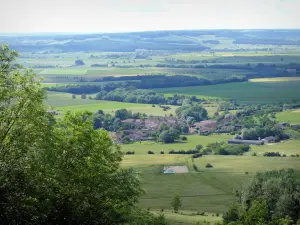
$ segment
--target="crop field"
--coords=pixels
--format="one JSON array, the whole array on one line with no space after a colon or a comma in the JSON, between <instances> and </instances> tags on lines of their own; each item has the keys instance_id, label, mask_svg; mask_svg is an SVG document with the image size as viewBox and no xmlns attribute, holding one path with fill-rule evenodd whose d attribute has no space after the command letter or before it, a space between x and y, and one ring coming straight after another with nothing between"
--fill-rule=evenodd
<instances>
[{"instance_id":1,"label":"crop field","mask_svg":"<svg viewBox=\"0 0 300 225\"><path fill-rule=\"evenodd\" d=\"M195 160L193 163L197 165L201 172L196 172L191 169L191 173L181 174L162 174L164 165L185 164L191 168L192 162L189 156L179 155L134 155L125 157L123 164L125 167L131 166L137 171L141 173L141 177L146 193L141 199L139 204L145 208L150 208L151 210L170 209L170 203L173 193L179 193L183 203L182 211L214 213L223 213L227 208L233 198L234 189L238 188L252 176L257 172L275 169L292 168L296 170L300 170L300 159L291 157L277 157L273 158L269 157L239 156L204 156ZM207 163L213 164L213 168L204 168ZM194 218L192 215L190 219Z\"/></svg>"},{"instance_id":2,"label":"crop field","mask_svg":"<svg viewBox=\"0 0 300 225\"><path fill-rule=\"evenodd\" d=\"M145 142L139 143L121 145L122 151L135 151L135 155L125 155L122 164L123 167L131 167L141 174L141 178L146 194L141 197L139 204L141 207L148 208L154 212L164 209L166 218L173 222L172 224L194 224L199 221L208 221L213 224L220 219L222 213L226 211L228 206L234 197L234 190L238 189L257 172L292 168L300 172L300 158L289 156L292 154L300 154L300 140L294 140L283 141L279 143L261 146L251 146L251 150L243 156L217 156L213 155L203 156L192 161L190 155L180 155L166 154L168 150L172 149L177 150L184 150L193 149L197 144L201 144L205 147L209 143L220 141L225 141L232 136L228 135L214 135L210 136L188 135L188 141L184 143L165 144ZM163 174L163 167L167 165L188 165L190 173L182 174ZM172 196L175 192L180 194L183 205L179 214L172 213L170 209L170 203ZM279 152L288 156L286 157L263 157L262 154L269 151ZM200 172L193 171L193 163L199 168ZM214 168L205 168L206 163L212 164ZM148 149L156 153L153 155L147 155ZM196 215L204 212L207 216ZM251 156L253 152L257 152L257 156ZM165 154L160 154L160 151L165 151ZM221 214L216 216L217 212Z\"/></svg>"},{"instance_id":3,"label":"crop field","mask_svg":"<svg viewBox=\"0 0 300 225\"><path fill-rule=\"evenodd\" d=\"M202 136L194 134L196 135L188 135L186 136L188 140L176 143L168 144L159 143L153 142L138 142L131 144L125 144L121 146L121 147L124 152L129 151L135 151L135 154L146 154L149 150L154 152L156 154L160 154L160 151L164 151L165 155L166 154L171 150L186 150L195 149L196 145L200 144L205 147L209 143L226 141L231 138L232 138L232 135L225 135L227 134L221 135Z\"/></svg>"},{"instance_id":4,"label":"crop field","mask_svg":"<svg viewBox=\"0 0 300 225\"><path fill-rule=\"evenodd\" d=\"M252 82L244 82L223 84L206 86L181 87L175 88L168 88L154 89L155 91L166 94L177 94L194 95L200 98L204 97L208 98L235 99L241 103L250 104L264 103L285 102L290 102L293 100L300 100L300 81L290 81L288 82L272 82L268 83Z\"/></svg>"},{"instance_id":5,"label":"crop field","mask_svg":"<svg viewBox=\"0 0 300 225\"><path fill-rule=\"evenodd\" d=\"M283 82L288 81L286 82L296 81L300 81L300 77L275 77L273 78L259 78L251 79L248 81L253 82Z\"/></svg>"},{"instance_id":6,"label":"crop field","mask_svg":"<svg viewBox=\"0 0 300 225\"><path fill-rule=\"evenodd\" d=\"M300 111L298 108L297 110L285 111L281 112L276 114L276 117L279 122L287 122L291 124L300 124Z\"/></svg>"}]
</instances>

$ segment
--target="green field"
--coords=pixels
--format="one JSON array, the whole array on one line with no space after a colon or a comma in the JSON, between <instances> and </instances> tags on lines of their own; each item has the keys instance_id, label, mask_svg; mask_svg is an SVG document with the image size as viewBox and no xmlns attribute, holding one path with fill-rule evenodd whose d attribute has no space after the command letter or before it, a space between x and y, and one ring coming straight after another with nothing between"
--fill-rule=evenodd
<instances>
[{"instance_id":1,"label":"green field","mask_svg":"<svg viewBox=\"0 0 300 225\"><path fill-rule=\"evenodd\" d=\"M67 68L65 69L46 69L40 72L39 71L39 75L84 75L86 73L86 69L76 68Z\"/></svg>"},{"instance_id":2,"label":"green field","mask_svg":"<svg viewBox=\"0 0 300 225\"><path fill-rule=\"evenodd\" d=\"M215 156L213 155L203 156L192 161L190 155L178 155L166 154L168 150L172 149L177 150L185 150L192 149L198 144L205 146L209 143L220 141L225 141L232 136L228 135L214 135L210 136L188 135L188 141L184 143L165 144L146 142L121 145L122 151L135 151L135 155L125 155L122 164L123 167L131 167L141 173L141 177L146 193L140 200L140 206L147 208L155 212L164 208L166 218L174 224L195 224L196 222L205 220L213 223L221 218L216 216L216 213L222 213L226 211L230 203L234 197L234 190L239 188L252 176L257 172L290 168L300 171L300 158L294 157L290 157L291 154L300 154L300 140L294 140L283 141L276 144L260 146L251 146L251 151L242 156ZM187 165L191 172L184 174L162 174L164 165ZM172 196L175 192L180 194L184 206L179 210L184 214L175 214L170 211L170 203ZM263 157L262 154L269 151L277 151L288 156L286 157ZM197 165L201 172L194 172L192 165L193 163ZM205 217L195 215L195 214L204 212L209 215ZM212 164L214 168L205 168L206 163ZM156 153L153 155L147 155L148 149ZM254 151L259 156L251 156ZM165 151L165 154L159 154L161 150Z\"/></svg>"},{"instance_id":3,"label":"green field","mask_svg":"<svg viewBox=\"0 0 300 225\"><path fill-rule=\"evenodd\" d=\"M209 143L226 141L232 137L231 135L225 135L227 134L221 135L202 136L194 134L196 135L187 135L188 140L184 142L174 143L170 144L166 144L154 142L136 142L132 144L125 144L121 146L124 152L129 151L135 151L135 154L146 154L149 150L154 152L154 153L159 155L160 151L164 151L166 155L170 150L186 150L195 149L196 145L200 144L205 147Z\"/></svg>"},{"instance_id":4,"label":"green field","mask_svg":"<svg viewBox=\"0 0 300 225\"><path fill-rule=\"evenodd\" d=\"M130 103L110 101L92 100L88 99L89 95L88 94L87 99L81 99L81 95L76 95L76 99L72 99L72 94L56 92L47 92L47 98L46 103L51 107L57 110L61 116L68 111L81 111L85 110L95 112L98 110L102 110L108 113L112 113L118 109L125 108L134 112L138 112L145 113L150 116L163 116L171 114L175 115L176 106L170 106L171 110L165 111L157 105L153 108L151 104L144 104ZM93 94L89 96L94 96Z\"/></svg>"},{"instance_id":5,"label":"green field","mask_svg":"<svg viewBox=\"0 0 300 225\"><path fill-rule=\"evenodd\" d=\"M300 140L298 140L294 139L296 140L281 141L280 143L276 143L267 145L259 146L251 146L251 151L246 155L250 155L254 152L258 153L257 154L257 155L261 155L265 152L278 152L283 155L284 154L287 156L298 154L300 154Z\"/></svg>"},{"instance_id":6,"label":"green field","mask_svg":"<svg viewBox=\"0 0 300 225\"><path fill-rule=\"evenodd\" d=\"M290 102L293 100L300 100L300 81L287 81L285 82L243 82L223 84L204 86L181 87L175 88L166 88L154 89L155 91L166 94L177 94L194 95L200 98L212 98L235 99L240 103L251 104L265 103L284 102Z\"/></svg>"},{"instance_id":7,"label":"green field","mask_svg":"<svg viewBox=\"0 0 300 225\"><path fill-rule=\"evenodd\" d=\"M276 117L279 122L287 122L291 124L300 124L300 111L299 109L297 110L287 111L281 112L276 114Z\"/></svg>"},{"instance_id":8,"label":"green field","mask_svg":"<svg viewBox=\"0 0 300 225\"><path fill-rule=\"evenodd\" d=\"M176 192L180 194L183 204L182 211L197 212L222 213L226 211L228 206L233 199L234 189L238 188L252 176L257 172L276 169L289 168L293 168L300 171L300 159L291 157L281 158L245 156L204 156L195 160L194 162L202 172L195 172L192 168L192 162L189 156L179 155L133 155L124 157L123 167L132 167L142 174L142 178L143 186L146 191L146 195L142 196L139 204L145 208L150 208L151 210L170 209L170 203L173 193ZM184 174L162 174L163 169L163 165L173 165L176 164L187 164L191 172ZM212 164L214 168L205 168L206 163ZM191 224L195 218L190 215Z\"/></svg>"}]
</instances>

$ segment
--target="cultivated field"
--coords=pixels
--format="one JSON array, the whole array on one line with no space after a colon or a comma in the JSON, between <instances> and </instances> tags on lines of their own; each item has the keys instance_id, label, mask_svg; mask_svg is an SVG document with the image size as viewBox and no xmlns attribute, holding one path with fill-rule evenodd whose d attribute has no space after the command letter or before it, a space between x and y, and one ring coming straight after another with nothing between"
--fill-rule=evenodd
<instances>
[{"instance_id":1,"label":"cultivated field","mask_svg":"<svg viewBox=\"0 0 300 225\"><path fill-rule=\"evenodd\" d=\"M142 197L140 201L140 206L153 210L170 209L170 203L173 193L177 192L180 194L183 204L182 210L190 211L188 213L196 212L223 213L227 208L233 198L234 189L238 188L252 176L257 172L275 169L292 168L296 170L300 170L300 159L291 157L281 158L273 158L256 156L204 156L198 159L193 162L197 165L201 172L195 172L192 168L192 162L189 156L157 155L150 155L146 156L138 155L126 156L123 165L127 167L131 166L142 175L143 186L148 193ZM164 164L165 165L183 164L184 163L189 166L191 172L183 174L162 174ZM205 168L206 163L212 164L213 168ZM146 161L146 164L141 163Z\"/></svg>"},{"instance_id":2,"label":"cultivated field","mask_svg":"<svg viewBox=\"0 0 300 225\"><path fill-rule=\"evenodd\" d=\"M300 124L300 110L298 109L299 110L294 110L281 112L276 114L276 117L278 121L283 122L287 122L291 124Z\"/></svg>"},{"instance_id":3,"label":"cultivated field","mask_svg":"<svg viewBox=\"0 0 300 225\"><path fill-rule=\"evenodd\" d=\"M252 82L247 82L233 83L223 84L204 86L180 87L176 88L167 88L153 89L156 91L161 93L170 94L183 94L192 96L193 95L197 96L200 98L205 98L236 99L238 102L246 104L259 104L263 103L286 102L290 102L293 100L300 100L300 81L288 81L286 82L272 82L268 83Z\"/></svg>"},{"instance_id":4,"label":"cultivated field","mask_svg":"<svg viewBox=\"0 0 300 225\"><path fill-rule=\"evenodd\" d=\"M296 81L300 81L300 77L275 77L273 78L259 78L251 79L248 81L253 82L283 82L288 81L286 82Z\"/></svg>"}]
</instances>

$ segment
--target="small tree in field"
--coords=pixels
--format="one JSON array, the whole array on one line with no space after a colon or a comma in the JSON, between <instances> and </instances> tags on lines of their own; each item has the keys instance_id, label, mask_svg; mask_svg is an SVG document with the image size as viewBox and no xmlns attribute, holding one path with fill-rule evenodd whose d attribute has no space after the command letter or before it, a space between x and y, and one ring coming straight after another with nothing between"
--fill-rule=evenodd
<instances>
[{"instance_id":1,"label":"small tree in field","mask_svg":"<svg viewBox=\"0 0 300 225\"><path fill-rule=\"evenodd\" d=\"M86 94L81 94L81 98L84 99L86 99Z\"/></svg>"},{"instance_id":2,"label":"small tree in field","mask_svg":"<svg viewBox=\"0 0 300 225\"><path fill-rule=\"evenodd\" d=\"M76 99L76 95L74 93L72 96L72 99Z\"/></svg>"},{"instance_id":3,"label":"small tree in field","mask_svg":"<svg viewBox=\"0 0 300 225\"><path fill-rule=\"evenodd\" d=\"M175 193L174 194L171 201L171 205L175 213L177 213L180 207L182 207L182 204L179 194Z\"/></svg>"},{"instance_id":4,"label":"small tree in field","mask_svg":"<svg viewBox=\"0 0 300 225\"><path fill-rule=\"evenodd\" d=\"M86 64L83 62L84 61L79 59L75 61L75 65L78 66L82 66Z\"/></svg>"}]
</instances>

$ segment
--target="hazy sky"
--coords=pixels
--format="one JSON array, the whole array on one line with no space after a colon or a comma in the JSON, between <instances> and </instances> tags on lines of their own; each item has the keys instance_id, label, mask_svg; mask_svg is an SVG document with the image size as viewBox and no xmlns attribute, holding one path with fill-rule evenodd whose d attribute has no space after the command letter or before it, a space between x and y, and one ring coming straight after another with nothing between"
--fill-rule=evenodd
<instances>
[{"instance_id":1,"label":"hazy sky","mask_svg":"<svg viewBox=\"0 0 300 225\"><path fill-rule=\"evenodd\" d=\"M247 29L256 28L300 28L300 0L121 0L8 0L0 0L1 9L0 18L0 32L108 32L174 29L236 29L243 28Z\"/></svg>"}]
</instances>

